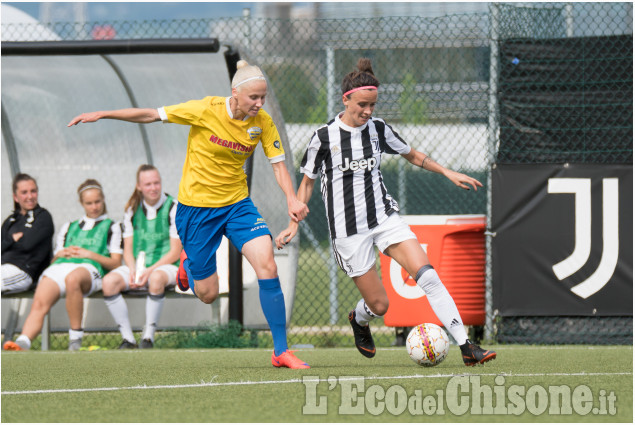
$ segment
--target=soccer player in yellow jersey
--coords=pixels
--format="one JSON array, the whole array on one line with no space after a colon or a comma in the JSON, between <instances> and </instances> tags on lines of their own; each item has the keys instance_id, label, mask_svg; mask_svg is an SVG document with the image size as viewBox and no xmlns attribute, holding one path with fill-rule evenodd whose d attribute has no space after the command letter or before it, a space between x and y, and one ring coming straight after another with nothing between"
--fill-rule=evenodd
<instances>
[{"instance_id":1,"label":"soccer player in yellow jersey","mask_svg":"<svg viewBox=\"0 0 635 425\"><path fill-rule=\"evenodd\" d=\"M251 66L244 61L239 61L237 71L232 80L232 97L211 97L159 108L132 108L84 113L70 121L68 127L81 123L95 122L101 119L116 119L135 123L168 122L192 126L188 138L188 148L179 189L176 219L177 230L187 256L181 264L188 277L187 281L193 292L205 303L212 303L218 296L219 290L216 263L216 252L224 234L239 249L255 270L259 282L261 306L272 333L274 344L271 363L277 367L305 369L310 367L294 355L287 347L285 304L273 255L272 236L266 224L249 197L243 165L259 142L270 161L278 184L286 196L289 216L298 223L309 213L307 205L297 199L290 176L284 163L285 158L279 134L271 117L262 109L267 92L267 83L261 70L256 66Z\"/></svg>"}]
</instances>

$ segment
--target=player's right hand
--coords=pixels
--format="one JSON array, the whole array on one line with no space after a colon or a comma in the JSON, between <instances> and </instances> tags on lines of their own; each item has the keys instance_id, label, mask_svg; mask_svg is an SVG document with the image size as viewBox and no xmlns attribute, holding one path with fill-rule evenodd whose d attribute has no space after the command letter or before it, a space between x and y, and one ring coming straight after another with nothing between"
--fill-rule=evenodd
<instances>
[{"instance_id":1,"label":"player's right hand","mask_svg":"<svg viewBox=\"0 0 635 425\"><path fill-rule=\"evenodd\" d=\"M97 112L92 112L88 113L83 113L77 116L71 120L67 126L68 127L79 124L80 122L83 123L94 122L98 121L101 117L99 113Z\"/></svg>"}]
</instances>

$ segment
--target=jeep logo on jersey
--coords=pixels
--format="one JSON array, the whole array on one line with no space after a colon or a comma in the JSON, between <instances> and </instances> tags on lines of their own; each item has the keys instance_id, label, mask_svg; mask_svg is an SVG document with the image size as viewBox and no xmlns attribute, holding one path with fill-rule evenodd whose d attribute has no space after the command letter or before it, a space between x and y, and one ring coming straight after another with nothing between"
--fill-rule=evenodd
<instances>
[{"instance_id":1,"label":"jeep logo on jersey","mask_svg":"<svg viewBox=\"0 0 635 425\"><path fill-rule=\"evenodd\" d=\"M262 129L259 127L252 127L248 129L247 132L251 140L254 140L258 138L262 133Z\"/></svg>"},{"instance_id":2,"label":"jeep logo on jersey","mask_svg":"<svg viewBox=\"0 0 635 425\"><path fill-rule=\"evenodd\" d=\"M347 158L344 159L344 164L339 166L340 171L345 171L352 170L350 171L365 170L370 170L374 168L377 164L377 158L372 157L368 159L352 160L352 161Z\"/></svg>"}]
</instances>

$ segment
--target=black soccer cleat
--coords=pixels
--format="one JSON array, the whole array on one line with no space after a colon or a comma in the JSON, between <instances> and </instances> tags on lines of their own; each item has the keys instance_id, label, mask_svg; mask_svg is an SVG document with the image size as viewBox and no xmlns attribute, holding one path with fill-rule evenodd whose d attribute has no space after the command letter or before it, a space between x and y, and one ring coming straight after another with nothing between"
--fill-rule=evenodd
<instances>
[{"instance_id":1,"label":"black soccer cleat","mask_svg":"<svg viewBox=\"0 0 635 425\"><path fill-rule=\"evenodd\" d=\"M145 349L152 349L153 347L153 343L151 339L145 338L147 339L143 339L140 344L140 348Z\"/></svg>"},{"instance_id":2,"label":"black soccer cleat","mask_svg":"<svg viewBox=\"0 0 635 425\"><path fill-rule=\"evenodd\" d=\"M363 326L358 323L355 318L356 317L355 310L352 310L349 314L349 321L351 324L354 333L355 343L357 348L361 354L368 358L374 357L376 353L376 349L371 333L369 326Z\"/></svg>"},{"instance_id":3,"label":"black soccer cleat","mask_svg":"<svg viewBox=\"0 0 635 425\"><path fill-rule=\"evenodd\" d=\"M119 345L118 349L137 349L138 347L138 345L137 344L124 339L120 345Z\"/></svg>"},{"instance_id":4,"label":"black soccer cleat","mask_svg":"<svg viewBox=\"0 0 635 425\"><path fill-rule=\"evenodd\" d=\"M473 343L468 339L465 344L461 345L460 347L464 364L467 366L473 366L477 364L481 364L495 359L497 354L493 351L489 350L485 350L476 344Z\"/></svg>"}]
</instances>

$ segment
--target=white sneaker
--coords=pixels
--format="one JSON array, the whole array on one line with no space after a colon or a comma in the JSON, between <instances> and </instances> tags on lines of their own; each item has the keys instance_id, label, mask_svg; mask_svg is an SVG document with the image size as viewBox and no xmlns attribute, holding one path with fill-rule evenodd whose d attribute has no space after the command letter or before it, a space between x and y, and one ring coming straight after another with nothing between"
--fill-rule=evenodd
<instances>
[{"instance_id":1,"label":"white sneaker","mask_svg":"<svg viewBox=\"0 0 635 425\"><path fill-rule=\"evenodd\" d=\"M29 349L24 342L18 341L6 341L3 346L3 350L10 351L28 351Z\"/></svg>"},{"instance_id":2,"label":"white sneaker","mask_svg":"<svg viewBox=\"0 0 635 425\"><path fill-rule=\"evenodd\" d=\"M69 343L68 351L80 351L80 349L82 345L82 340L81 338L79 339L71 340Z\"/></svg>"}]
</instances>

